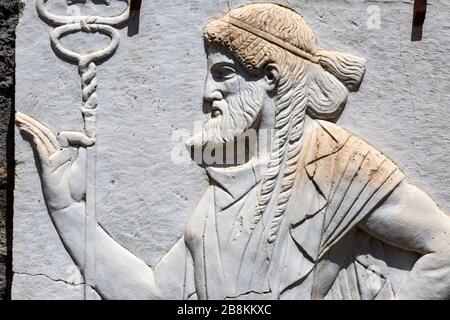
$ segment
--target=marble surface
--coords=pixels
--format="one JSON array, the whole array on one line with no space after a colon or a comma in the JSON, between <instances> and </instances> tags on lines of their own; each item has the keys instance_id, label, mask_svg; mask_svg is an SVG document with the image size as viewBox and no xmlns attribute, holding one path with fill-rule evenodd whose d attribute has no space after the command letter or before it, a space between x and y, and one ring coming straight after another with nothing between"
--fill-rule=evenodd
<instances>
[{"instance_id":1,"label":"marble surface","mask_svg":"<svg viewBox=\"0 0 450 320\"><path fill-rule=\"evenodd\" d=\"M99 97L97 179L97 211L99 223L116 240L150 266L154 266L182 235L188 215L194 208L207 183L205 172L194 164L175 164L171 159L183 133L188 136L194 132L194 122L202 119L202 99L206 62L201 29L209 19L223 14L230 8L250 1L220 0L143 1L138 34L129 37L127 27L120 29L121 45L114 56L98 66L98 89ZM342 0L332 1L276 1L287 4L301 12L314 30L323 48L340 50L364 57L367 61L367 72L359 91L351 94L345 110L337 124L365 140L395 161L413 183L425 190L445 212L450 212L450 190L448 164L450 160L450 130L447 118L447 105L450 100L450 67L447 60L447 53L450 46L450 24L447 14L450 4L446 1L435 1L429 5L422 41L411 43L412 1L399 2ZM32 150L17 131L16 140L16 183L14 215L14 268L13 299L58 298L82 299L84 290L74 290L73 286L82 286L79 272L60 240L47 212ZM80 82L76 66L60 60L49 45L49 27L38 17L32 0L27 0L17 30L16 109L44 122L56 132L80 127ZM103 36L83 37L75 35L65 39L65 44L73 49L86 50L103 46L107 40ZM51 4L57 12L67 12L62 4Z\"/></svg>"}]
</instances>

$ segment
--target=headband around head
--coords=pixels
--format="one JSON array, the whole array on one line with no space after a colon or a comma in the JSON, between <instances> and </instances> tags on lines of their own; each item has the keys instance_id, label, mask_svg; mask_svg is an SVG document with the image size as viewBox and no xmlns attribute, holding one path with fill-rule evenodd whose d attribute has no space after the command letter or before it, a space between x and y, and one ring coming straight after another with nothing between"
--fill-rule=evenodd
<instances>
[{"instance_id":1,"label":"headband around head","mask_svg":"<svg viewBox=\"0 0 450 320\"><path fill-rule=\"evenodd\" d=\"M315 36L311 29L303 17L295 11L279 5L271 4L250 4L232 10L220 18L210 21L203 30L204 37L206 42L228 49L249 71L260 68L273 58L270 46L275 46L305 60L320 66L346 86L348 90L353 91L358 88L365 72L365 60L354 55L331 51L320 50Z\"/></svg>"},{"instance_id":2,"label":"headband around head","mask_svg":"<svg viewBox=\"0 0 450 320\"><path fill-rule=\"evenodd\" d=\"M319 63L319 59L311 54L294 46L287 42L269 33L254 27L230 16L226 16L223 21L224 21L237 28L239 28L254 35L255 36L263 39L292 53L293 54L298 56L313 63Z\"/></svg>"}]
</instances>

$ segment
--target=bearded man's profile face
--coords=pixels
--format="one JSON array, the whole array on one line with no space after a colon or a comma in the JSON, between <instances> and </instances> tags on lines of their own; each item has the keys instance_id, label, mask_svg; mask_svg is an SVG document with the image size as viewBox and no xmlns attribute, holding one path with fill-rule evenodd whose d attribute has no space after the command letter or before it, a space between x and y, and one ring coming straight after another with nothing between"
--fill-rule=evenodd
<instances>
[{"instance_id":1,"label":"bearded man's profile face","mask_svg":"<svg viewBox=\"0 0 450 320\"><path fill-rule=\"evenodd\" d=\"M240 136L247 130L255 125L257 121L267 95L267 86L264 76L250 74L229 54L224 50L212 46L207 49L207 73L204 92L204 98L205 110L210 118L206 121L201 131L194 134L186 143L188 147L201 148L206 146L213 147L232 142Z\"/></svg>"}]
</instances>

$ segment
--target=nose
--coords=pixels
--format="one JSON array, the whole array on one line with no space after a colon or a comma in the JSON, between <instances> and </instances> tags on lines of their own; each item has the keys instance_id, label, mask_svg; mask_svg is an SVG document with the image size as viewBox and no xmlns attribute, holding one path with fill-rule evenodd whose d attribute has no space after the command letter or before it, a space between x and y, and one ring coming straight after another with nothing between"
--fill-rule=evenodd
<instances>
[{"instance_id":1,"label":"nose","mask_svg":"<svg viewBox=\"0 0 450 320\"><path fill-rule=\"evenodd\" d=\"M220 85L218 82L214 80L214 79L209 72L208 74L205 83L204 93L204 97L203 97L205 102L212 102L217 100L221 100L223 99L223 95L221 90Z\"/></svg>"}]
</instances>

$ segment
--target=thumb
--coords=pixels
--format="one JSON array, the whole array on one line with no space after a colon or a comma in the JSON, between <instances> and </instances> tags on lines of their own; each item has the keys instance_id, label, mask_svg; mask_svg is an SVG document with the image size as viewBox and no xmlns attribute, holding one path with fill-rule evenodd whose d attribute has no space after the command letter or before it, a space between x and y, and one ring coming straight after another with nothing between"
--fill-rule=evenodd
<instances>
[{"instance_id":1,"label":"thumb","mask_svg":"<svg viewBox=\"0 0 450 320\"><path fill-rule=\"evenodd\" d=\"M64 146L68 146L70 145L75 146L86 147L90 147L94 145L95 143L95 138L88 137L86 134L80 132L74 131L61 131L58 136L61 144Z\"/></svg>"}]
</instances>

